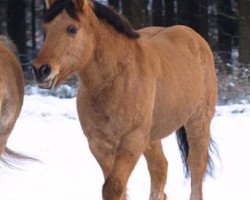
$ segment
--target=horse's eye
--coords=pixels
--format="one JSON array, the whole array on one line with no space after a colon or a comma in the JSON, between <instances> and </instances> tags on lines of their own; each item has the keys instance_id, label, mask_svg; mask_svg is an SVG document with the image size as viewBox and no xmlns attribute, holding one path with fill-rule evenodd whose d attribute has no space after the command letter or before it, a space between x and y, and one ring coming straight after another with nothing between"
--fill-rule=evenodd
<instances>
[{"instance_id":1,"label":"horse's eye","mask_svg":"<svg viewBox=\"0 0 250 200\"><path fill-rule=\"evenodd\" d=\"M68 25L67 32L68 34L73 36L76 35L77 31L78 32L77 28L71 25L69 27Z\"/></svg>"}]
</instances>

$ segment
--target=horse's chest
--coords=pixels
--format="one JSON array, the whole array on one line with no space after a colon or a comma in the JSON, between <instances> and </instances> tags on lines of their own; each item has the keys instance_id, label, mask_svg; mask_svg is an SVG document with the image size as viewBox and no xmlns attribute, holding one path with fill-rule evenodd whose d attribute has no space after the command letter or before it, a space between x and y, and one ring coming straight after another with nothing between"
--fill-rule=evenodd
<instances>
[{"instance_id":1,"label":"horse's chest","mask_svg":"<svg viewBox=\"0 0 250 200\"><path fill-rule=\"evenodd\" d=\"M132 126L131 117L126 114L127 113L125 109L121 107L118 109L114 106L107 106L103 103L96 104L92 102L90 103L85 102L79 105L78 106L78 113L81 124L84 131L84 133L88 138L96 133L98 134L103 133L101 134L117 137L119 137L125 133L127 129Z\"/></svg>"}]
</instances>

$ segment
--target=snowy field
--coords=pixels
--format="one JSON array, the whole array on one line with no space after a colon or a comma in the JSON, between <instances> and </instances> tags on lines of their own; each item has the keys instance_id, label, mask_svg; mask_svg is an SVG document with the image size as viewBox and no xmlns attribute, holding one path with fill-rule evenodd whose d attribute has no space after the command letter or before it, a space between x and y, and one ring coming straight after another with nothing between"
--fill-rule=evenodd
<instances>
[{"instance_id":1,"label":"snowy field","mask_svg":"<svg viewBox=\"0 0 250 200\"><path fill-rule=\"evenodd\" d=\"M76 112L75 99L61 99L54 97L44 97L37 95L30 96L25 96L25 101L21 115L11 136L8 144L10 148L22 152L40 159L43 163L29 163L21 166L22 170L13 170L5 168L1 168L0 173L0 200L101 200L101 188L104 181L101 170L89 151L87 141L83 135L78 120ZM204 200L250 200L250 194L249 184L250 180L250 105L217 106L217 113L212 125L212 134L219 147L221 161L216 161L217 166L216 175L214 179L207 177L204 183ZM170 200L187 200L190 192L190 180L184 179L181 161L174 134L164 140L164 150L169 162L169 173L166 191ZM148 174L144 158L142 157L138 163L129 181L128 190L128 195L130 200L144 200L148 199L150 187Z\"/></svg>"}]
</instances>

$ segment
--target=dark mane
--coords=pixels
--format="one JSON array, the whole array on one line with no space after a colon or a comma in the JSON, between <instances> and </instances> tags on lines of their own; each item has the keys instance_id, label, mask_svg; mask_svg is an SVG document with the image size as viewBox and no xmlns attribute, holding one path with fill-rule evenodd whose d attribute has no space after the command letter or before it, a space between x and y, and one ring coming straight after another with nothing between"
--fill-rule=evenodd
<instances>
[{"instance_id":1,"label":"dark mane","mask_svg":"<svg viewBox=\"0 0 250 200\"><path fill-rule=\"evenodd\" d=\"M131 26L127 19L122 16L116 12L111 8L103 5L100 3L96 1L92 1L93 3L93 10L98 19L102 20L111 25L115 30L131 39L136 39L140 37L139 33L136 32ZM76 20L79 20L78 15L78 13L83 11L76 8L74 4L71 0L56 0L54 4L46 11L43 18L44 22L44 23L48 23L52 21L55 17L62 13L63 10L66 10L67 14L72 18Z\"/></svg>"},{"instance_id":2,"label":"dark mane","mask_svg":"<svg viewBox=\"0 0 250 200\"><path fill-rule=\"evenodd\" d=\"M44 23L48 23L50 22L56 17L60 14L61 14L63 10L66 10L67 14L72 18L76 20L80 20L78 18L78 12L80 12L81 11L77 9L74 4L71 0L56 0L52 6L44 13L43 19Z\"/></svg>"},{"instance_id":3,"label":"dark mane","mask_svg":"<svg viewBox=\"0 0 250 200\"><path fill-rule=\"evenodd\" d=\"M107 23L111 25L119 32L125 35L129 38L134 39L136 39L140 37L139 33L138 33L134 30L133 29L127 19L120 15L115 11L111 8L103 5L100 3L96 1L93 1L94 7L94 11L97 17L102 20L106 21Z\"/></svg>"}]
</instances>

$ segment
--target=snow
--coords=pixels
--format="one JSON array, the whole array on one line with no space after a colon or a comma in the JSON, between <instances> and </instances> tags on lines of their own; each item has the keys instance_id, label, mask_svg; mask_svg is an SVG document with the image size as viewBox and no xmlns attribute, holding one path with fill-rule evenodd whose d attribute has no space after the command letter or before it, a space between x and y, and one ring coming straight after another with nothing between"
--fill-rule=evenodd
<instances>
[{"instance_id":1,"label":"snow","mask_svg":"<svg viewBox=\"0 0 250 200\"><path fill-rule=\"evenodd\" d=\"M21 115L9 140L8 146L12 149L40 159L42 163L29 163L19 166L22 170L14 170L1 167L0 172L0 200L81 200L85 199L90 200L101 200L101 189L104 181L101 170L89 150L87 142L82 132L77 116L75 103L76 99L61 99L49 96L32 95L30 96L25 96L24 104ZM227 199L227 200L234 199L245 200L250 199L249 181L250 177L250 148L249 141L250 137L249 133L250 129L250 105L230 105L217 107L217 112L212 125L212 132L214 140L218 143L221 160L215 159L217 168L215 178L206 177L204 183L204 200ZM166 187L166 191L170 200L183 200L188 199L190 191L190 180L184 178L182 165L174 134L163 140L163 144L165 153L169 162L168 182ZM129 181L128 188L128 195L130 200L143 200L148 199L150 188L150 182L145 160L143 156L139 161Z\"/></svg>"}]
</instances>

